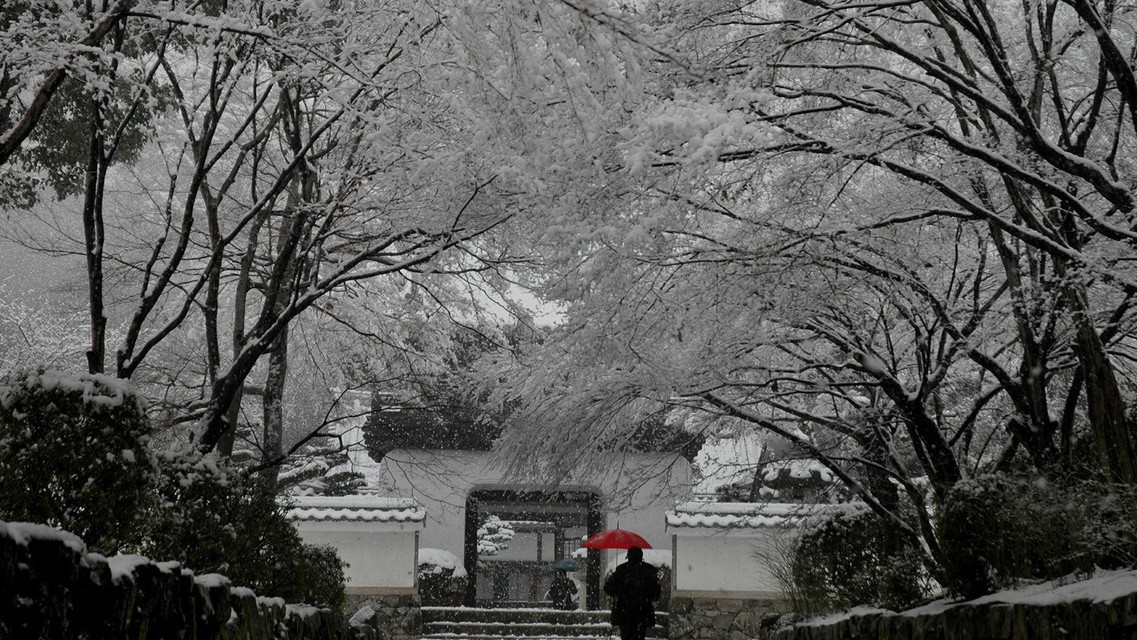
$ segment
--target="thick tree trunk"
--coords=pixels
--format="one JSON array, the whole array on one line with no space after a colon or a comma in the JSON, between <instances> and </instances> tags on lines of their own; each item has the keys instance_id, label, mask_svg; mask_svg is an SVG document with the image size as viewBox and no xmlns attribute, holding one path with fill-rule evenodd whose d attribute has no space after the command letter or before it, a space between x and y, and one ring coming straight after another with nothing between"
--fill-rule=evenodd
<instances>
[{"instance_id":1,"label":"thick tree trunk","mask_svg":"<svg viewBox=\"0 0 1137 640\"><path fill-rule=\"evenodd\" d=\"M262 418L263 430L261 462L263 466L260 476L263 486L270 491L275 491L278 479L279 465L274 463L280 460L283 454L284 411L283 407L284 393L288 370L288 332L287 327L278 337L270 354L262 404Z\"/></svg>"},{"instance_id":2,"label":"thick tree trunk","mask_svg":"<svg viewBox=\"0 0 1137 640\"><path fill-rule=\"evenodd\" d=\"M1125 421L1125 406L1114 371L1097 331L1086 314L1086 307L1081 291L1069 287L1066 294L1071 303L1077 323L1075 350L1084 376L1088 416L1105 470L1110 481L1121 484L1134 484L1137 480L1137 463L1135 459L1133 443Z\"/></svg>"}]
</instances>

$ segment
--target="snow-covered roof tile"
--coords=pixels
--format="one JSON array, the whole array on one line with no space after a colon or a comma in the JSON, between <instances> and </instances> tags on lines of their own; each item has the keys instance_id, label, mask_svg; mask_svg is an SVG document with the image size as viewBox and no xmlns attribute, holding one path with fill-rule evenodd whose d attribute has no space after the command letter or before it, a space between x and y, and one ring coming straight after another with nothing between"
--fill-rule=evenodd
<instances>
[{"instance_id":1,"label":"snow-covered roof tile","mask_svg":"<svg viewBox=\"0 0 1137 640\"><path fill-rule=\"evenodd\" d=\"M677 505L675 510L666 512L666 523L668 528L708 528L719 529L742 528L765 528L769 527L786 528L799 526L807 518L846 508L847 505L787 503L733 503L711 502L685 502Z\"/></svg>"},{"instance_id":2,"label":"snow-covered roof tile","mask_svg":"<svg viewBox=\"0 0 1137 640\"><path fill-rule=\"evenodd\" d=\"M294 498L288 514L295 520L320 521L411 522L423 522L425 518L425 508L412 499L361 495L353 496L302 496Z\"/></svg>"}]
</instances>

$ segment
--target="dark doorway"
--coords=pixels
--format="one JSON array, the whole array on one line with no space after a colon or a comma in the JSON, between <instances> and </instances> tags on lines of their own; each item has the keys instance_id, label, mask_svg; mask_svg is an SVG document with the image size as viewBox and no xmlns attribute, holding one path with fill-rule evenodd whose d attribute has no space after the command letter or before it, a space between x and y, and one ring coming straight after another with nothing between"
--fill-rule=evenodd
<instances>
[{"instance_id":1,"label":"dark doorway","mask_svg":"<svg viewBox=\"0 0 1137 640\"><path fill-rule=\"evenodd\" d=\"M568 557L579 545L581 536L591 535L603 529L600 493L587 490L569 490L484 489L471 492L466 500L464 550L464 565L469 575L464 605L474 607L532 606L541 601L553 573L548 564ZM479 557L477 532L489 515L507 522L520 539L512 552L500 558ZM585 609L599 609L601 554L596 550L588 550L584 563Z\"/></svg>"}]
</instances>

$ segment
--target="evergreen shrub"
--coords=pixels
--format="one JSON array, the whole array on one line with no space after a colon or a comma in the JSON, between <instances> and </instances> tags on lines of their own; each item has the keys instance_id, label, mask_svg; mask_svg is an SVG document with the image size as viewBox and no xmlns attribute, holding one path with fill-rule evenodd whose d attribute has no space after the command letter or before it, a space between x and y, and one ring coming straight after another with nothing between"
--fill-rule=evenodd
<instances>
[{"instance_id":1,"label":"evergreen shrub","mask_svg":"<svg viewBox=\"0 0 1137 640\"><path fill-rule=\"evenodd\" d=\"M157 488L161 506L150 516L139 553L164 560L176 560L198 572L224 573L234 584L250 587L259 594L338 609L343 606L345 581L342 562L331 547L306 545L287 516L287 505L260 487L256 478L218 466L212 457L190 452L162 455L162 475Z\"/></svg>"},{"instance_id":2,"label":"evergreen shrub","mask_svg":"<svg viewBox=\"0 0 1137 640\"><path fill-rule=\"evenodd\" d=\"M437 563L428 558L420 558L418 565L418 580L420 597L423 606L459 606L463 604L468 581L467 575L464 570L458 571L456 567Z\"/></svg>"},{"instance_id":3,"label":"evergreen shrub","mask_svg":"<svg viewBox=\"0 0 1137 640\"><path fill-rule=\"evenodd\" d=\"M104 375L73 375L41 370L13 373L0 380L0 520L38 522L68 531L83 538L91 550L110 555L134 544L143 519L153 501L151 489L159 476L156 461L148 446L151 430L140 400L123 381Z\"/></svg>"},{"instance_id":4,"label":"evergreen shrub","mask_svg":"<svg viewBox=\"0 0 1137 640\"><path fill-rule=\"evenodd\" d=\"M11 374L0 380L0 520L43 523L81 536L91 550L104 554L138 553L160 561L175 560L198 573L218 572L262 595L340 609L344 600L344 566L331 548L305 545L287 517L286 508L272 493L261 490L255 478L223 468L213 457L192 451L154 453L151 448L151 426L139 398L125 381L101 375L68 375L44 370Z\"/></svg>"},{"instance_id":5,"label":"evergreen shrub","mask_svg":"<svg viewBox=\"0 0 1137 640\"><path fill-rule=\"evenodd\" d=\"M904 609L927 597L931 586L920 551L889 522L866 508L851 507L827 514L808 524L792 549L788 574L790 594L796 613L809 615L861 605L869 605L895 610Z\"/></svg>"},{"instance_id":6,"label":"evergreen shrub","mask_svg":"<svg viewBox=\"0 0 1137 640\"><path fill-rule=\"evenodd\" d=\"M1088 481L1055 482L1040 478L999 475L985 475L958 483L948 493L938 514L937 529L946 562L944 569L945 586L952 595L971 598L1027 582L1053 579L1092 571L1095 566L1110 567L1131 566L1134 562L1133 550L1137 511L1132 491Z\"/></svg>"}]
</instances>

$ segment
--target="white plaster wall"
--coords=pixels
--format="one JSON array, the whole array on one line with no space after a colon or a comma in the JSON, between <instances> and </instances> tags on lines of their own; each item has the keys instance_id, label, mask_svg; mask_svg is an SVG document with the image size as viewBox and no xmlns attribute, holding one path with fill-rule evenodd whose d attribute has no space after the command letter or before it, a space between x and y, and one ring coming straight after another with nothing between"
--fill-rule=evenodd
<instances>
[{"instance_id":1,"label":"white plaster wall","mask_svg":"<svg viewBox=\"0 0 1137 640\"><path fill-rule=\"evenodd\" d=\"M724 536L723 532L691 535L678 534L673 537L674 553L674 583L676 591L729 591L755 593L779 593L782 589L770 565L780 561L788 547L787 543L792 533L783 530L764 528Z\"/></svg>"},{"instance_id":2,"label":"white plaster wall","mask_svg":"<svg viewBox=\"0 0 1137 640\"><path fill-rule=\"evenodd\" d=\"M427 522L421 534L421 546L425 548L441 548L463 558L465 500L473 489L596 490L601 493L606 517L605 528L621 527L642 534L655 548L667 548L669 541L663 514L677 502L690 497L690 468L685 459L676 456L656 454L627 454L601 474L582 471L559 485L544 484L536 474L527 478L507 473L503 463L494 452L418 450L394 450L383 459L384 489L392 495L414 498L426 508Z\"/></svg>"},{"instance_id":3,"label":"white plaster wall","mask_svg":"<svg viewBox=\"0 0 1137 640\"><path fill-rule=\"evenodd\" d=\"M644 537L653 549L670 549L670 540L666 529L665 514L666 510L674 508L674 500L662 505L651 499L651 492L659 487L645 487L640 495L635 496L631 507L618 510L610 510L607 514L608 519L606 528L619 528L637 533ZM606 568L615 559L622 563L626 557L626 550L605 550L603 554L601 566Z\"/></svg>"},{"instance_id":4,"label":"white plaster wall","mask_svg":"<svg viewBox=\"0 0 1137 640\"><path fill-rule=\"evenodd\" d=\"M388 452L382 461L384 490L391 495L412 498L424 506L426 514L425 525L421 533L421 547L444 549L462 560L465 500L470 488L479 479L500 477L487 468L491 457L485 452L402 450Z\"/></svg>"},{"instance_id":5,"label":"white plaster wall","mask_svg":"<svg viewBox=\"0 0 1137 640\"><path fill-rule=\"evenodd\" d=\"M342 560L348 563L345 572L348 588L411 588L415 586L417 525L407 525L346 521L300 521L295 524L304 542L311 544L326 544L334 546Z\"/></svg>"}]
</instances>

